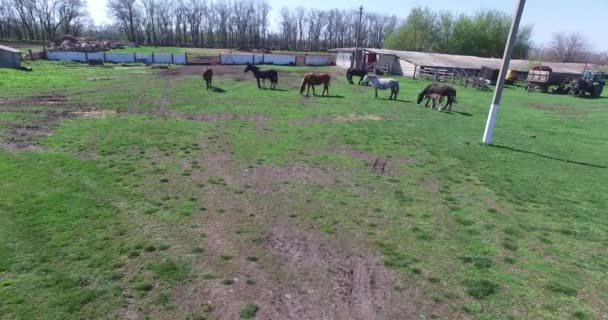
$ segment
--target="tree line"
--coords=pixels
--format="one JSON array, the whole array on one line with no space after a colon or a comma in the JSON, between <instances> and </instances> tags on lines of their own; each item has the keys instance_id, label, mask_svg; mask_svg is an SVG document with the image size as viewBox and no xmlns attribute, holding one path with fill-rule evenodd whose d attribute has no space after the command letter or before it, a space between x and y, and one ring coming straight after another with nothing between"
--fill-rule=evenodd
<instances>
[{"instance_id":1,"label":"tree line","mask_svg":"<svg viewBox=\"0 0 608 320\"><path fill-rule=\"evenodd\" d=\"M86 12L84 0L0 0L0 38L14 38L28 40L51 41L65 34L77 36L99 36L112 39L123 38L131 42L148 45L241 48L249 47L298 50L326 50L337 47L356 46L358 30L360 46L383 47L386 36L397 27L399 21L397 17L364 12L360 26L358 10L319 10L300 7L293 9L285 7L276 10L280 15L277 28L271 29L270 13L272 8L266 0L208 0L109 0L107 6L108 13L115 23L110 26L95 26Z\"/></svg>"},{"instance_id":2,"label":"tree line","mask_svg":"<svg viewBox=\"0 0 608 320\"><path fill-rule=\"evenodd\" d=\"M87 24L87 13L85 9L85 2L82 0L0 0L0 38L45 41L51 41L65 34L81 34Z\"/></svg>"}]
</instances>

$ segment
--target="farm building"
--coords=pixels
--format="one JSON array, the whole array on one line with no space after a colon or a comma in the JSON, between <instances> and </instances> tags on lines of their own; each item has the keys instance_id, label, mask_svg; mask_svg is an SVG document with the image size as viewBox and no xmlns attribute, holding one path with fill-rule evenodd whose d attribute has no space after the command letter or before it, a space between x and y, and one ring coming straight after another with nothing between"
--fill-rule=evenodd
<instances>
[{"instance_id":1,"label":"farm building","mask_svg":"<svg viewBox=\"0 0 608 320\"><path fill-rule=\"evenodd\" d=\"M20 68L21 64L21 51L7 46L0 45L0 68Z\"/></svg>"},{"instance_id":2,"label":"farm building","mask_svg":"<svg viewBox=\"0 0 608 320\"><path fill-rule=\"evenodd\" d=\"M371 70L379 70L387 74L391 74L417 77L422 74L431 74L435 73L446 75L465 76L479 75L482 70L493 77L498 77L496 70L500 69L501 59L459 55L381 49L367 48L361 48L364 66ZM533 67L540 64L551 67L553 72L572 75L580 75L584 69L599 70L601 66L579 63L537 62L525 60L511 60L510 67L514 74L519 73L526 73ZM337 48L329 51L336 53L336 65L345 68L351 67L351 62L356 48Z\"/></svg>"}]
</instances>

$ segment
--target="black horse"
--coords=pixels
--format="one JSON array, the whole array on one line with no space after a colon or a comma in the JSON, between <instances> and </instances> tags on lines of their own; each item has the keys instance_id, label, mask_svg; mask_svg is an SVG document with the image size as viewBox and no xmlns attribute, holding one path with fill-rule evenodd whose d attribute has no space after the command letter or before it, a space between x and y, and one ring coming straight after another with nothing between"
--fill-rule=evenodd
<instances>
[{"instance_id":1,"label":"black horse","mask_svg":"<svg viewBox=\"0 0 608 320\"><path fill-rule=\"evenodd\" d=\"M277 71L270 69L266 70L264 69L260 69L256 66L251 64L247 64L247 68L243 71L246 73L249 71L253 71L252 72L256 78L258 86L259 89L263 88L262 87L260 83L260 78L262 79L264 83L267 78L271 81L270 89L276 89L276 86L278 82L278 75Z\"/></svg>"},{"instance_id":2,"label":"black horse","mask_svg":"<svg viewBox=\"0 0 608 320\"><path fill-rule=\"evenodd\" d=\"M428 86L419 94L417 102L419 104L426 98L427 100L425 105L427 108L432 94L438 95L442 97L447 97L447 101L444 107L439 106L440 110L447 108L450 112L452 107L452 103L457 102L456 95L456 89L450 86L435 83Z\"/></svg>"},{"instance_id":3,"label":"black horse","mask_svg":"<svg viewBox=\"0 0 608 320\"><path fill-rule=\"evenodd\" d=\"M367 71L365 70L359 70L351 68L350 67L347 71L346 75L347 79L350 84L354 84L353 80L353 76L359 76L360 78L358 84L361 85L364 77L367 75Z\"/></svg>"}]
</instances>

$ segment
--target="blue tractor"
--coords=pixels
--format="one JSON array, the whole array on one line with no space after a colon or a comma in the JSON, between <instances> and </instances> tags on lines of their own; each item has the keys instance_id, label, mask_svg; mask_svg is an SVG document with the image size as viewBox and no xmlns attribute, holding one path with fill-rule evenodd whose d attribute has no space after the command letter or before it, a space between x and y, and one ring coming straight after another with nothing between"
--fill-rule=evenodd
<instances>
[{"instance_id":1,"label":"blue tractor","mask_svg":"<svg viewBox=\"0 0 608 320\"><path fill-rule=\"evenodd\" d=\"M576 96L583 97L588 93L592 98L599 98L602 94L605 83L605 74L601 72L594 72L590 70L585 70L580 79L575 83L573 92Z\"/></svg>"}]
</instances>

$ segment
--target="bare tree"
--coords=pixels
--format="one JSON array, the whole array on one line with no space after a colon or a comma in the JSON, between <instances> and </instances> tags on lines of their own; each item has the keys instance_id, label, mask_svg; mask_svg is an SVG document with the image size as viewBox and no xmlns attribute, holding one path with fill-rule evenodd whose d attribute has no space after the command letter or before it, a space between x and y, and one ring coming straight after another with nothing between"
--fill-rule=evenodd
<instances>
[{"instance_id":1,"label":"bare tree","mask_svg":"<svg viewBox=\"0 0 608 320\"><path fill-rule=\"evenodd\" d=\"M129 40L134 42L138 42L137 34L136 19L137 21L136 15L138 14L138 10L136 0L109 0L107 5L110 15L114 18L122 25Z\"/></svg>"},{"instance_id":2,"label":"bare tree","mask_svg":"<svg viewBox=\"0 0 608 320\"><path fill-rule=\"evenodd\" d=\"M587 39L582 34L578 33L565 34L557 33L553 36L549 52L549 57L550 59L562 62L585 62L588 56L589 45Z\"/></svg>"}]
</instances>

